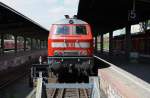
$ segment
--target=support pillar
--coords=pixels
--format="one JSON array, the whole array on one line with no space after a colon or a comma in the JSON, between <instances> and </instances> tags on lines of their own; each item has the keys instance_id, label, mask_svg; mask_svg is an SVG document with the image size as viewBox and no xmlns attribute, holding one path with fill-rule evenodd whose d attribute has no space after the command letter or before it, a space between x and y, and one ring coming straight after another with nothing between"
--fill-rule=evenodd
<instances>
[{"instance_id":1,"label":"support pillar","mask_svg":"<svg viewBox=\"0 0 150 98\"><path fill-rule=\"evenodd\" d=\"M45 40L43 40L43 48L45 49L46 48L45 45Z\"/></svg>"},{"instance_id":2,"label":"support pillar","mask_svg":"<svg viewBox=\"0 0 150 98\"><path fill-rule=\"evenodd\" d=\"M38 47L39 50L40 48L40 41L41 40L37 39Z\"/></svg>"},{"instance_id":3,"label":"support pillar","mask_svg":"<svg viewBox=\"0 0 150 98\"><path fill-rule=\"evenodd\" d=\"M39 47L41 50L42 46L42 41L40 39L40 45Z\"/></svg>"},{"instance_id":4,"label":"support pillar","mask_svg":"<svg viewBox=\"0 0 150 98\"><path fill-rule=\"evenodd\" d=\"M48 43L47 45L48 41L47 39L46 42L46 48L48 48Z\"/></svg>"},{"instance_id":5,"label":"support pillar","mask_svg":"<svg viewBox=\"0 0 150 98\"><path fill-rule=\"evenodd\" d=\"M4 55L4 34L2 32L1 37L1 54Z\"/></svg>"},{"instance_id":6,"label":"support pillar","mask_svg":"<svg viewBox=\"0 0 150 98\"><path fill-rule=\"evenodd\" d=\"M111 57L113 54L113 31L109 32L109 56Z\"/></svg>"},{"instance_id":7,"label":"support pillar","mask_svg":"<svg viewBox=\"0 0 150 98\"><path fill-rule=\"evenodd\" d=\"M101 39L100 43L101 47L100 46L101 50L101 53L103 53L103 34L101 34L100 41Z\"/></svg>"},{"instance_id":8,"label":"support pillar","mask_svg":"<svg viewBox=\"0 0 150 98\"><path fill-rule=\"evenodd\" d=\"M38 39L36 39L36 41L35 48L38 49L39 48Z\"/></svg>"},{"instance_id":9,"label":"support pillar","mask_svg":"<svg viewBox=\"0 0 150 98\"><path fill-rule=\"evenodd\" d=\"M97 53L97 36L95 36L95 53Z\"/></svg>"},{"instance_id":10,"label":"support pillar","mask_svg":"<svg viewBox=\"0 0 150 98\"><path fill-rule=\"evenodd\" d=\"M31 44L30 45L32 51L33 49L33 39L31 37Z\"/></svg>"},{"instance_id":11,"label":"support pillar","mask_svg":"<svg viewBox=\"0 0 150 98\"><path fill-rule=\"evenodd\" d=\"M43 47L43 42L44 41L40 40L41 50Z\"/></svg>"},{"instance_id":12,"label":"support pillar","mask_svg":"<svg viewBox=\"0 0 150 98\"><path fill-rule=\"evenodd\" d=\"M47 48L47 40L44 40L44 47Z\"/></svg>"},{"instance_id":13,"label":"support pillar","mask_svg":"<svg viewBox=\"0 0 150 98\"><path fill-rule=\"evenodd\" d=\"M17 35L14 35L15 43L15 53L17 53Z\"/></svg>"},{"instance_id":14,"label":"support pillar","mask_svg":"<svg viewBox=\"0 0 150 98\"><path fill-rule=\"evenodd\" d=\"M125 43L125 53L127 61L131 60L130 59L130 55L131 47L131 25L127 25L129 26L126 26L126 30Z\"/></svg>"},{"instance_id":15,"label":"support pillar","mask_svg":"<svg viewBox=\"0 0 150 98\"><path fill-rule=\"evenodd\" d=\"M27 40L25 36L24 38L24 51L26 51L26 40Z\"/></svg>"},{"instance_id":16,"label":"support pillar","mask_svg":"<svg viewBox=\"0 0 150 98\"><path fill-rule=\"evenodd\" d=\"M146 34L145 35L144 48L144 52L145 54L149 54L148 45L149 44L148 41L148 37L149 37L147 32L148 20L145 21L144 31Z\"/></svg>"}]
</instances>

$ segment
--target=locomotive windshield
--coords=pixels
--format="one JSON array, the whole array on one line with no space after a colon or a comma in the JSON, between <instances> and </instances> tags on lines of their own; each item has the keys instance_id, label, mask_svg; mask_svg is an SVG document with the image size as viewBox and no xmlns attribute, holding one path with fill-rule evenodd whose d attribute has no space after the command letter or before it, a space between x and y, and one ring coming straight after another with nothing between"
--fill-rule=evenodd
<instances>
[{"instance_id":1,"label":"locomotive windshield","mask_svg":"<svg viewBox=\"0 0 150 98\"><path fill-rule=\"evenodd\" d=\"M85 25L56 25L56 31L55 29L54 34L59 35L66 35L70 34L75 35L86 35L87 34L86 27Z\"/></svg>"},{"instance_id":2,"label":"locomotive windshield","mask_svg":"<svg viewBox=\"0 0 150 98\"><path fill-rule=\"evenodd\" d=\"M60 34L64 35L69 34L69 26L59 25L58 24L55 34L59 34L58 35Z\"/></svg>"},{"instance_id":3,"label":"locomotive windshield","mask_svg":"<svg viewBox=\"0 0 150 98\"><path fill-rule=\"evenodd\" d=\"M86 31L86 26L80 25L76 26L73 26L73 30L72 34L82 35L86 35L87 34Z\"/></svg>"}]
</instances>

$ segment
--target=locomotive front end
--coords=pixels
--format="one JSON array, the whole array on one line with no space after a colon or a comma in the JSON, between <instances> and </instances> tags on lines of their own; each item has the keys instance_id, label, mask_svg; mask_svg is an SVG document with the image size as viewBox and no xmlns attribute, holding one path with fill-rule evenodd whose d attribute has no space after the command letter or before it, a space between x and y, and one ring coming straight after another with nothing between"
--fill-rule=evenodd
<instances>
[{"instance_id":1,"label":"locomotive front end","mask_svg":"<svg viewBox=\"0 0 150 98\"><path fill-rule=\"evenodd\" d=\"M74 72L80 73L85 72L83 73L88 74L92 73L93 61L93 42L91 30L89 24L88 24L85 22L77 19L69 18L60 21L52 25L48 40L48 62L51 66L52 70L57 73L58 72L60 72L60 70L65 68L66 69L70 72Z\"/></svg>"}]
</instances>

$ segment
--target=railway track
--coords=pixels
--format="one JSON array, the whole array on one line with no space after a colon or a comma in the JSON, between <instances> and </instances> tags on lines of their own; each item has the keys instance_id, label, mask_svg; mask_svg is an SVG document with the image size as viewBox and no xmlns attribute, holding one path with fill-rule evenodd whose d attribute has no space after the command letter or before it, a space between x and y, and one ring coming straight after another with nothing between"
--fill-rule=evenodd
<instances>
[{"instance_id":1,"label":"railway track","mask_svg":"<svg viewBox=\"0 0 150 98\"><path fill-rule=\"evenodd\" d=\"M2 81L0 81L0 89L2 89L12 83L26 75L28 73L22 73L22 74L15 76L13 76L9 78Z\"/></svg>"},{"instance_id":2,"label":"railway track","mask_svg":"<svg viewBox=\"0 0 150 98\"><path fill-rule=\"evenodd\" d=\"M29 67L25 65L22 65L22 66L12 69L8 70L10 71L2 74L0 74L0 89L2 89L16 81L25 76L29 73L28 70Z\"/></svg>"},{"instance_id":3,"label":"railway track","mask_svg":"<svg viewBox=\"0 0 150 98\"><path fill-rule=\"evenodd\" d=\"M65 88L61 89L47 89L47 98L90 98L91 90L92 89L83 89L85 88L79 89L74 88L70 89L69 87L69 89Z\"/></svg>"}]
</instances>

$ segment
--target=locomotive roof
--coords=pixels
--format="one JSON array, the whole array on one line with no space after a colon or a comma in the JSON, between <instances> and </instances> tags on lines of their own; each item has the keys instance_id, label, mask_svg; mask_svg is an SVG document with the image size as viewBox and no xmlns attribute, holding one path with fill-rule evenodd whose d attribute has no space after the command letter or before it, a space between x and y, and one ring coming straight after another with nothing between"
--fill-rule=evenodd
<instances>
[{"instance_id":1,"label":"locomotive roof","mask_svg":"<svg viewBox=\"0 0 150 98\"><path fill-rule=\"evenodd\" d=\"M64 19L60 20L53 24L70 24L69 21L72 20L73 22L73 24L89 24L87 22L77 19L71 18L67 18L69 19Z\"/></svg>"}]
</instances>

